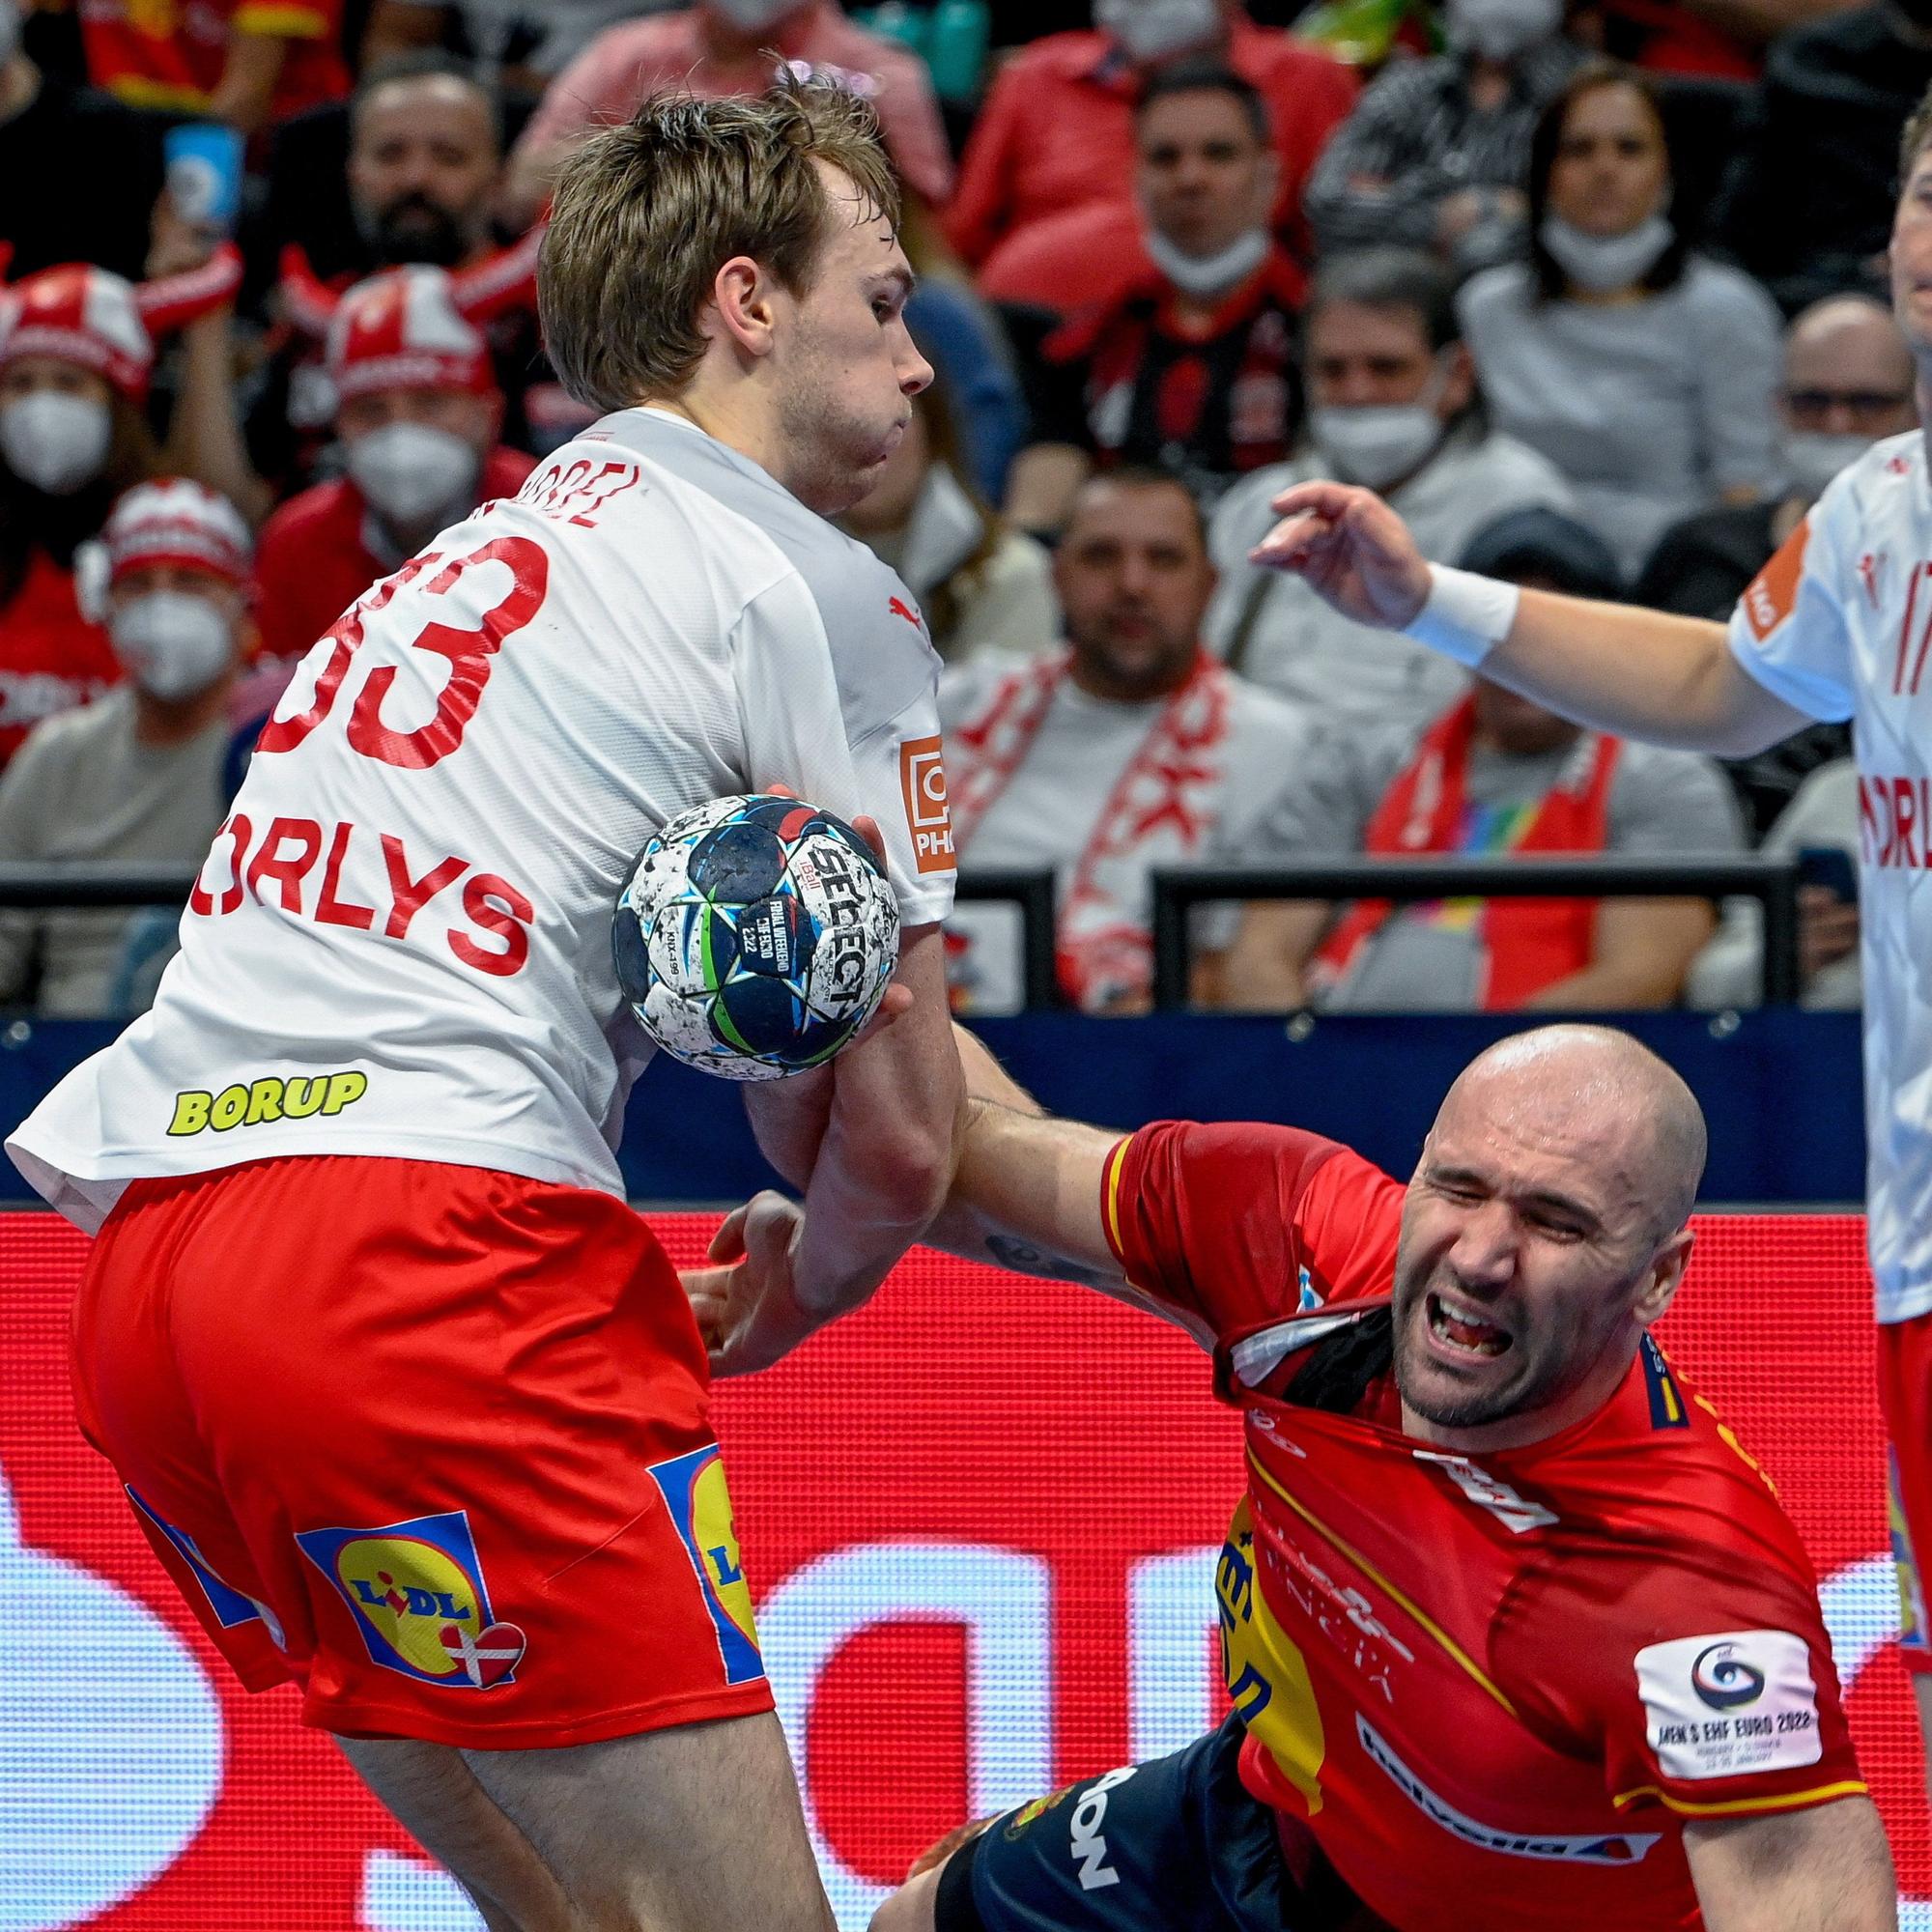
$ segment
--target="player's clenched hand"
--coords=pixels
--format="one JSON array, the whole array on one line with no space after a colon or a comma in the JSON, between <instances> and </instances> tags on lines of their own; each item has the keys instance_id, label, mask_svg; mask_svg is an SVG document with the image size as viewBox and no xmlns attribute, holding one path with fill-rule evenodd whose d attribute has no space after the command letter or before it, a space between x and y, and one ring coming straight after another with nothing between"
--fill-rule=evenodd
<instances>
[{"instance_id":1,"label":"player's clenched hand","mask_svg":"<svg viewBox=\"0 0 1932 1932\"><path fill-rule=\"evenodd\" d=\"M1251 563L1301 576L1327 603L1355 621L1390 629L1403 628L1418 614L1432 588L1428 566L1402 518L1370 490L1325 481L1314 481L1293 487L1271 500L1271 509L1282 519L1249 554Z\"/></svg>"},{"instance_id":2,"label":"player's clenched hand","mask_svg":"<svg viewBox=\"0 0 1932 1932\"><path fill-rule=\"evenodd\" d=\"M765 1190L724 1219L707 1251L713 1266L681 1271L681 1279L716 1377L749 1374L774 1364L821 1325L828 1316L802 1309L795 1296L793 1259L805 1220L801 1208L777 1192Z\"/></svg>"}]
</instances>

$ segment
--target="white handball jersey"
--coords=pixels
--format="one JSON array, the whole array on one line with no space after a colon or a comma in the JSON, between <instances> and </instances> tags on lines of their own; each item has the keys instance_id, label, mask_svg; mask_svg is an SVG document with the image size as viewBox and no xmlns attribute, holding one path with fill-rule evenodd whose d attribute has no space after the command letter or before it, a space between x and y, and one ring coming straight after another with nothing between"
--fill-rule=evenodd
<instances>
[{"instance_id":1,"label":"white handball jersey","mask_svg":"<svg viewBox=\"0 0 1932 1932\"><path fill-rule=\"evenodd\" d=\"M330 1153L441 1159L620 1193L614 1150L628 1089L651 1051L620 997L611 962L611 909L639 849L670 815L704 799L783 783L840 815L877 818L905 923L936 923L950 910L953 876L934 696L937 664L910 595L892 571L812 513L749 460L668 412L637 409L610 416L543 464L515 497L487 504L365 595L306 656L270 724L206 862L154 1009L62 1082L7 1145L23 1173L52 1204L91 1230L132 1178L198 1172L269 1156Z\"/></svg>"},{"instance_id":2,"label":"white handball jersey","mask_svg":"<svg viewBox=\"0 0 1932 1932\"><path fill-rule=\"evenodd\" d=\"M1921 434L1917 431L1879 442L1834 481L1744 595L1730 623L1730 647L1748 674L1787 702L1823 721L1853 719L1860 799L1868 1239L1880 1321L1898 1321L1932 1309L1932 510Z\"/></svg>"}]
</instances>

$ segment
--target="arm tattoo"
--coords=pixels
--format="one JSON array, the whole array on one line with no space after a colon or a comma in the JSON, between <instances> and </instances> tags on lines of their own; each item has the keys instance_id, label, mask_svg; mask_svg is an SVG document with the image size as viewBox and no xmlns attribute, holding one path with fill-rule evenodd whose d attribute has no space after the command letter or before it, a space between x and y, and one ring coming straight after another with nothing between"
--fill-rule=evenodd
<instances>
[{"instance_id":1,"label":"arm tattoo","mask_svg":"<svg viewBox=\"0 0 1932 1932\"><path fill-rule=\"evenodd\" d=\"M1093 1267L1039 1248L1016 1237L1000 1232L985 1236L985 1247L999 1265L1018 1273L1099 1288L1119 1280L1115 1273Z\"/></svg>"}]
</instances>

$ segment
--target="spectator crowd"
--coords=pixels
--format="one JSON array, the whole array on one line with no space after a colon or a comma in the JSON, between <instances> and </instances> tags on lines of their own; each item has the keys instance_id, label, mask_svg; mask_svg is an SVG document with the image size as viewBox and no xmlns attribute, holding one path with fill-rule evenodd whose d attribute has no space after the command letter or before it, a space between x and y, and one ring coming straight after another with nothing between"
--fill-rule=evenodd
<instances>
[{"instance_id":1,"label":"spectator crowd","mask_svg":"<svg viewBox=\"0 0 1932 1932\"><path fill-rule=\"evenodd\" d=\"M1932 5L1923 0L1387 0L1345 9L1238 0L902 0L867 12L803 0L0 0L0 861L199 862L293 669L361 598L474 502L509 494L590 419L547 365L534 311L535 257L551 185L578 142L665 86L713 96L760 90L781 62L868 97L905 187L912 330L938 373L875 490L843 526L906 580L942 659L941 714L961 866L1054 874L1058 995L1091 1012L1139 1011L1151 1000L1153 871L1390 857L1626 854L1665 862L1762 850L1802 859L1800 968L1806 1004L1857 1005L1856 790L1845 731L1825 725L1732 768L1583 730L1400 638L1366 631L1249 557L1284 487L1325 474L1386 494L1431 557L1526 584L1721 618L1841 467L1919 420L1914 367L1886 307L1884 269L1899 126L1932 80ZM1234 903L1195 914L1190 995L1198 1004L1259 1011L1729 1007L1760 996L1762 922L1748 903L1614 898ZM168 956L171 916L0 910L0 1002L65 1016L137 1011ZM1022 998L1015 914L974 903L948 932L954 999L983 1012Z\"/></svg>"}]
</instances>

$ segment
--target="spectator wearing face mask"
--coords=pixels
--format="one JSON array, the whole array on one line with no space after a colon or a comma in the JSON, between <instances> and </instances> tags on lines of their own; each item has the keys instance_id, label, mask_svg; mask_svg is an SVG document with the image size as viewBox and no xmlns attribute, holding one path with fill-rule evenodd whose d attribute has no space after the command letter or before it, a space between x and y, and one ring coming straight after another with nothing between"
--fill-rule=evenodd
<instances>
[{"instance_id":1,"label":"spectator wearing face mask","mask_svg":"<svg viewBox=\"0 0 1932 1932\"><path fill-rule=\"evenodd\" d=\"M1420 731L1406 724L1325 734L1284 790L1271 836L1309 856L1339 858L1611 853L1682 858L1735 852L1742 841L1727 786L1709 758L1590 732L1490 680L1460 673L1463 687L1454 703ZM1715 927L1710 906L1696 899L1456 900L1416 904L1284 902L1249 908L1225 966L1228 1004L1253 1010L1284 1010L1310 1004L1330 1011L1613 1010L1668 1006L1676 1000L1692 957ZM1512 583L1600 599L1617 599L1623 586L1606 548L1576 522L1539 509L1504 518L1477 536L1463 563Z\"/></svg>"},{"instance_id":2,"label":"spectator wearing face mask","mask_svg":"<svg viewBox=\"0 0 1932 1932\"><path fill-rule=\"evenodd\" d=\"M913 399L907 429L869 494L838 521L894 569L916 596L935 649L948 661L959 661L990 646L1031 654L1048 647L1059 628L1049 558L1041 545L1009 527L979 493L963 461L945 382L936 381Z\"/></svg>"},{"instance_id":3,"label":"spectator wearing face mask","mask_svg":"<svg viewBox=\"0 0 1932 1932\"><path fill-rule=\"evenodd\" d=\"M1395 242L1438 250L1465 270L1500 260L1515 250L1523 229L1531 135L1539 115L1583 60L1582 51L1563 35L1564 0L1447 0L1442 14L1450 49L1438 57L1392 63L1378 75L1324 151L1307 189L1307 213L1321 253Z\"/></svg>"},{"instance_id":4,"label":"spectator wearing face mask","mask_svg":"<svg viewBox=\"0 0 1932 1932\"><path fill-rule=\"evenodd\" d=\"M451 278L438 269L419 267L389 271L359 284L343 298L330 326L327 365L338 398L336 428L347 474L315 486L280 507L263 530L257 570L263 650L272 657L296 660L377 580L418 552L440 529L482 500L514 494L534 466L529 456L497 443L503 408L484 338L460 311Z\"/></svg>"},{"instance_id":5,"label":"spectator wearing face mask","mask_svg":"<svg viewBox=\"0 0 1932 1932\"><path fill-rule=\"evenodd\" d=\"M451 270L467 288L497 288L485 327L503 394L511 440L549 446L582 423L584 412L564 397L543 356L535 317L534 271L537 232L499 247L491 222L503 161L499 102L464 63L440 53L423 53L368 71L347 108L306 118L278 135L256 256L281 265L273 357L250 413L249 441L256 464L285 494L311 481L332 427L336 402L321 354L333 297L373 272L419 264ZM317 171L337 170L343 187L333 195L316 192ZM342 140L346 117L347 156L327 150L325 121Z\"/></svg>"},{"instance_id":6,"label":"spectator wearing face mask","mask_svg":"<svg viewBox=\"0 0 1932 1932\"><path fill-rule=\"evenodd\" d=\"M924 63L906 48L849 21L838 0L698 0L696 4L606 29L554 82L512 154L507 201L518 220L535 220L565 156L595 128L628 120L644 97L670 86L703 99L762 92L770 79L772 51L795 66L838 74L873 102L888 149L907 189L934 207L943 205L952 189L952 164Z\"/></svg>"},{"instance_id":7,"label":"spectator wearing face mask","mask_svg":"<svg viewBox=\"0 0 1932 1932\"><path fill-rule=\"evenodd\" d=\"M1108 263L1133 248L1136 223L1129 197L1136 152L1135 109L1153 75L1178 62L1208 62L1228 68L1260 94L1278 159L1271 220L1297 255L1307 256L1301 199L1320 153L1353 105L1359 89L1352 71L1324 52L1252 22L1239 0L1094 0L1094 29L1048 35L1016 51L998 71L964 154L959 190L946 216L953 244L1000 298L1024 299L1041 281L1037 265L1020 270L1001 259L1037 225L1053 227L1031 251L1032 264L1058 260L1062 308L1101 299L1114 292Z\"/></svg>"},{"instance_id":8,"label":"spectator wearing face mask","mask_svg":"<svg viewBox=\"0 0 1932 1932\"><path fill-rule=\"evenodd\" d=\"M1245 673L1334 724L1426 722L1462 689L1455 666L1407 639L1360 626L1330 609L1302 581L1250 566L1247 554L1274 525L1271 499L1293 484L1330 476L1377 489L1398 506L1429 556L1453 561L1491 519L1517 508L1571 509L1573 494L1550 463L1488 424L1459 333L1450 273L1429 255L1392 248L1334 257L1317 272L1304 319L1302 356L1310 405L1304 442L1292 460L1256 472L1228 495L1214 513L1209 535L1221 581L1204 631L1210 648Z\"/></svg>"},{"instance_id":9,"label":"spectator wearing face mask","mask_svg":"<svg viewBox=\"0 0 1932 1932\"><path fill-rule=\"evenodd\" d=\"M190 481L171 479L139 485L120 499L102 533L106 630L127 680L91 705L39 723L0 778L0 862L199 862L226 807L219 780L231 733L227 695L251 639L247 596L250 537L231 503ZM117 910L0 914L0 1002L30 1002L48 1016L92 1016L115 1009L110 996L127 933L137 916Z\"/></svg>"},{"instance_id":10,"label":"spectator wearing face mask","mask_svg":"<svg viewBox=\"0 0 1932 1932\"><path fill-rule=\"evenodd\" d=\"M1497 425L1554 462L1577 489L1579 516L1608 543L1626 573L1634 575L1670 524L1716 501L1747 502L1772 494L1780 480L1772 409L1778 365L1779 319L1766 293L1746 274L1688 249L1669 218L1671 170L1663 125L1651 85L1634 71L1600 62L1580 71L1547 109L1534 137L1529 190L1530 258L1485 271L1460 297L1463 329Z\"/></svg>"},{"instance_id":11,"label":"spectator wearing face mask","mask_svg":"<svg viewBox=\"0 0 1932 1932\"><path fill-rule=\"evenodd\" d=\"M1914 362L1889 308L1868 296L1849 295L1825 298L1804 311L1787 328L1778 410L1788 488L1776 497L1697 513L1673 526L1661 540L1637 582L1633 601L1653 608L1722 621L1836 472L1852 464L1874 440L1910 431L1918 421ZM1850 750L1850 726L1822 723L1727 768L1754 832L1764 834L1788 807L1809 773Z\"/></svg>"},{"instance_id":12,"label":"spectator wearing face mask","mask_svg":"<svg viewBox=\"0 0 1932 1932\"><path fill-rule=\"evenodd\" d=\"M1875 0L1793 28L1774 42L1736 141L1711 220L1714 237L1770 289L1787 315L1830 293L1860 289L1881 295L1898 180L1897 132L1932 83L1932 0Z\"/></svg>"},{"instance_id":13,"label":"spectator wearing face mask","mask_svg":"<svg viewBox=\"0 0 1932 1932\"><path fill-rule=\"evenodd\" d=\"M222 121L249 135L274 122L348 93L349 74L342 53L343 0L194 0L191 5L153 4L153 0L89 0L78 12L89 73L94 82L130 104Z\"/></svg>"},{"instance_id":14,"label":"spectator wearing face mask","mask_svg":"<svg viewBox=\"0 0 1932 1932\"><path fill-rule=\"evenodd\" d=\"M1034 441L1015 461L1008 488L1007 512L1021 527L1052 532L1064 522L1073 493L1092 468L1121 462L1151 463L1183 474L1202 497L1217 496L1236 477L1285 457L1297 427L1300 406L1295 334L1306 277L1266 227L1278 171L1264 102L1256 90L1227 68L1193 62L1166 69L1149 80L1136 113L1136 185L1149 267L1111 300L1055 326L1022 311L1008 311L1032 409Z\"/></svg>"},{"instance_id":15,"label":"spectator wearing face mask","mask_svg":"<svg viewBox=\"0 0 1932 1932\"><path fill-rule=\"evenodd\" d=\"M5 762L39 720L94 698L119 678L120 668L99 626L84 614L75 582L76 554L84 542L99 533L117 496L162 466L143 410L155 357L155 333L211 315L231 295L237 274L230 257L193 272L136 286L105 270L74 265L43 271L0 292L0 764ZM208 393L209 381L220 378L227 338L224 330L186 356L170 453L221 446L219 419L225 408L227 444L235 443L231 396Z\"/></svg>"},{"instance_id":16,"label":"spectator wearing face mask","mask_svg":"<svg viewBox=\"0 0 1932 1932\"><path fill-rule=\"evenodd\" d=\"M141 274L150 244L149 213L163 188L163 142L170 117L130 107L97 88L82 87L35 64L20 43L20 0L0 0L0 180L11 186L0 198L0 245L11 247L11 272L19 277L79 258L131 278Z\"/></svg>"}]
</instances>

